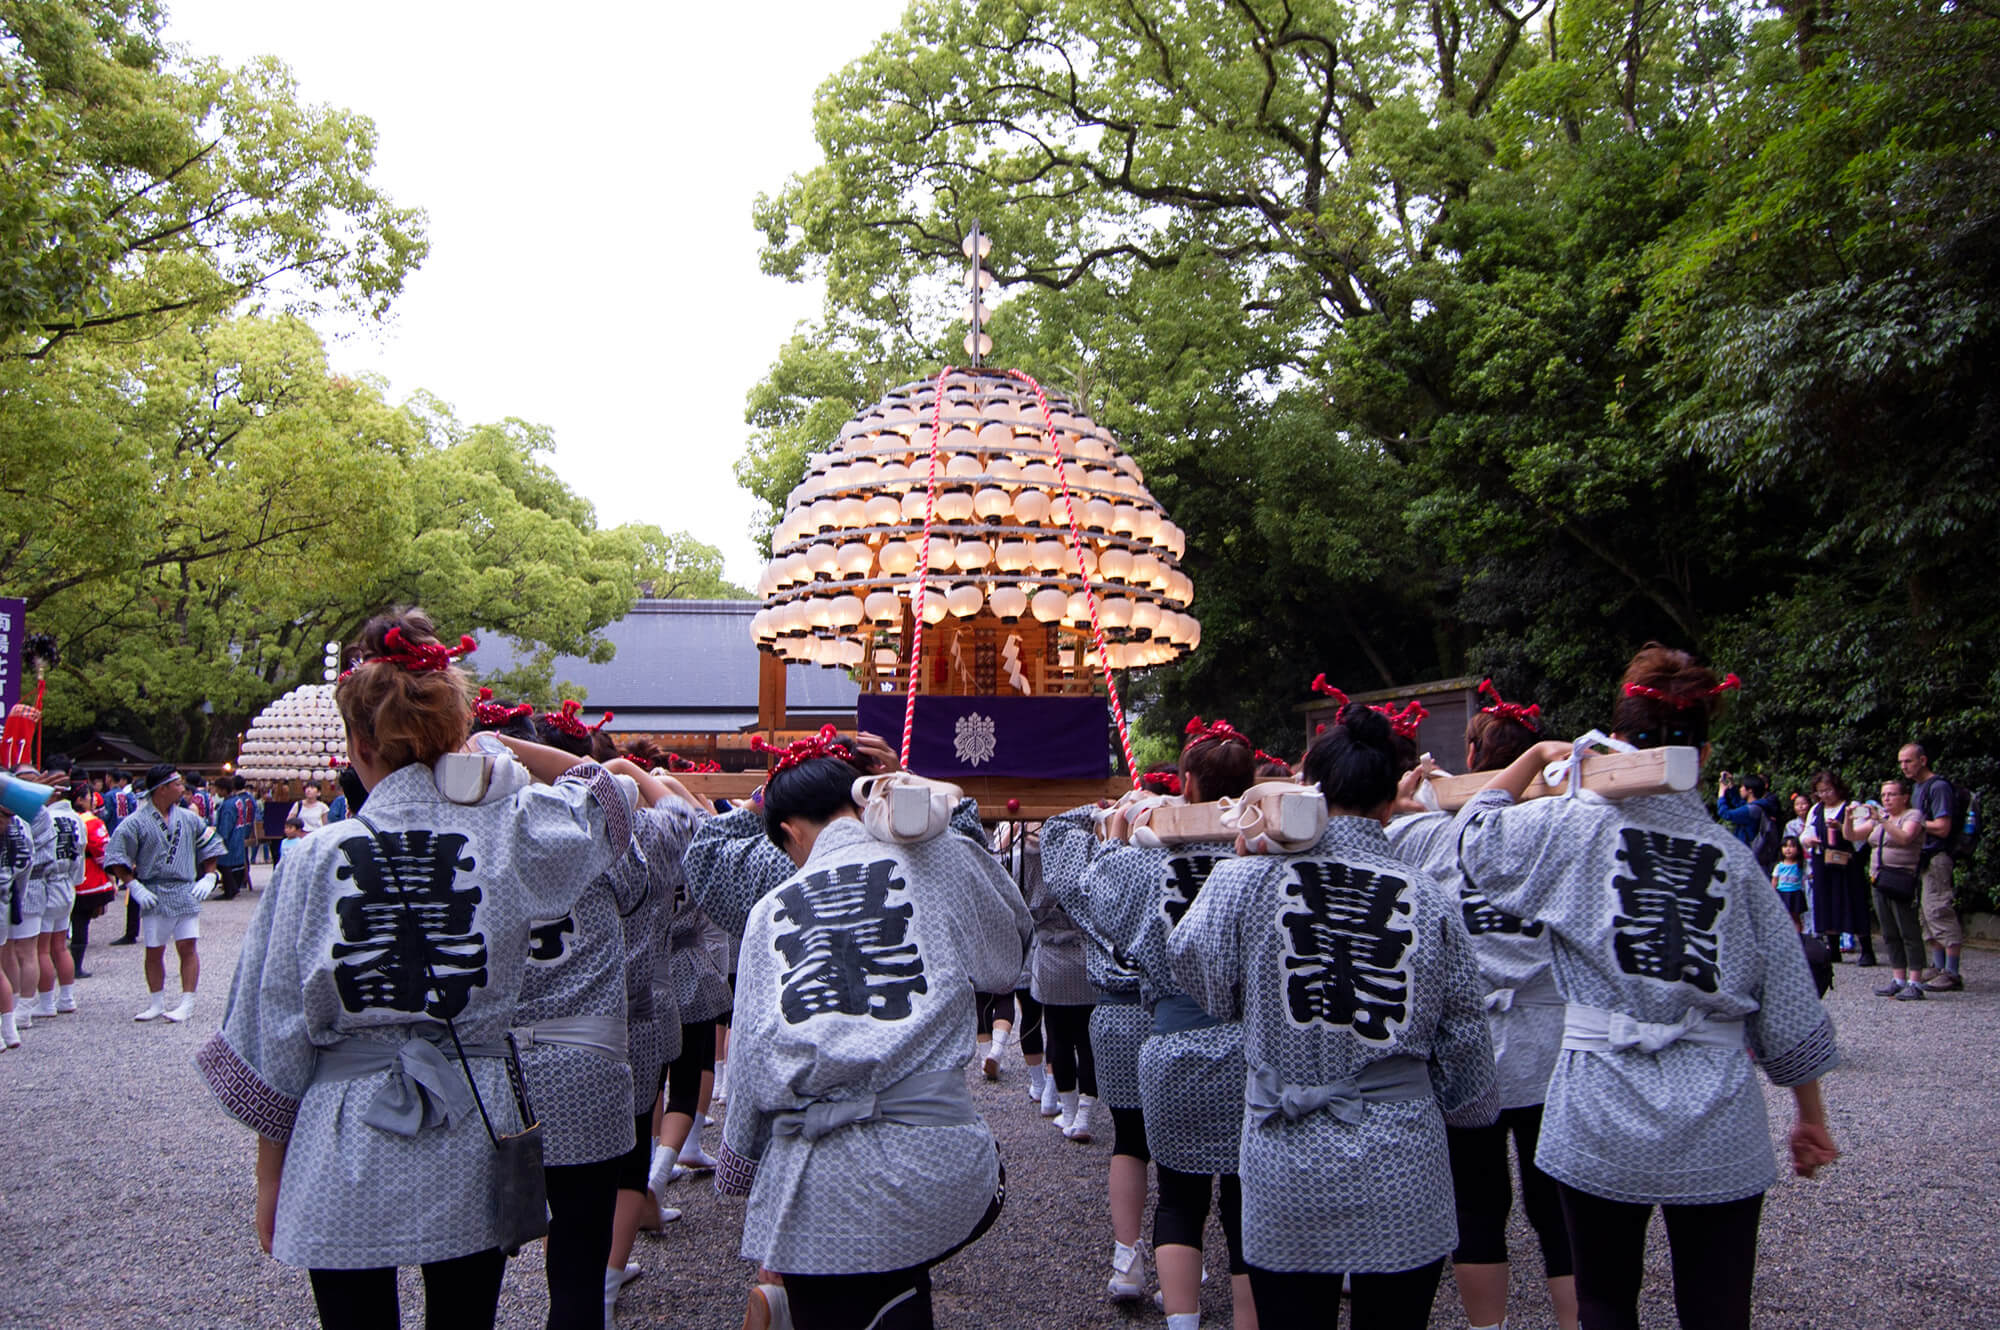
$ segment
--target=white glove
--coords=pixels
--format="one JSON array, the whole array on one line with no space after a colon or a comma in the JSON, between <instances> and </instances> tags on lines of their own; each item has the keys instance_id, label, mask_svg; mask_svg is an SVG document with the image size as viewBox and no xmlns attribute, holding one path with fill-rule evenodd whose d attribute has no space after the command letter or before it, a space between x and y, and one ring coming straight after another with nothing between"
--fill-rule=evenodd
<instances>
[{"instance_id":1,"label":"white glove","mask_svg":"<svg viewBox=\"0 0 2000 1330\"><path fill-rule=\"evenodd\" d=\"M142 882L134 878L129 887L129 893L130 899L138 904L142 912L152 910L157 904L157 896Z\"/></svg>"},{"instance_id":2,"label":"white glove","mask_svg":"<svg viewBox=\"0 0 2000 1330\"><path fill-rule=\"evenodd\" d=\"M218 873L210 872L196 880L192 885L192 896L197 903L204 902L217 890L219 883Z\"/></svg>"}]
</instances>

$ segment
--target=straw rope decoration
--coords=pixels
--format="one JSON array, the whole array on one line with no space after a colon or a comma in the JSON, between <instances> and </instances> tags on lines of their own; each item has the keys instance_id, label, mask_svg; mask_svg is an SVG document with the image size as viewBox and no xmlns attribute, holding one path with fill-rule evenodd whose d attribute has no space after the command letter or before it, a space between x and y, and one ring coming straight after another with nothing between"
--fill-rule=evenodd
<instances>
[{"instance_id":1,"label":"straw rope decoration","mask_svg":"<svg viewBox=\"0 0 2000 1330\"><path fill-rule=\"evenodd\" d=\"M917 590L913 603L914 618L910 672L906 692L906 706L899 762L907 770L910 759L917 689L922 664L925 623L924 614L928 590L932 535L936 511L942 411L945 378L957 368L948 365L938 373L934 394L923 541L919 557Z\"/></svg>"},{"instance_id":2,"label":"straw rope decoration","mask_svg":"<svg viewBox=\"0 0 2000 1330\"><path fill-rule=\"evenodd\" d=\"M1008 376L1028 385L1034 392L1041 416L1045 436L1053 453L1067 520L1067 540L1082 581L1091 620L1093 645L1098 654L1124 758L1135 789L1142 789L1142 777L1136 764L1101 622L1098 602L1090 572L1083 563L1081 529L1075 510L1073 495L1068 484L1063 451L1054 427L1045 391L1033 377L1017 369L1009 369ZM935 465L936 436L934 432L933 469Z\"/></svg>"}]
</instances>

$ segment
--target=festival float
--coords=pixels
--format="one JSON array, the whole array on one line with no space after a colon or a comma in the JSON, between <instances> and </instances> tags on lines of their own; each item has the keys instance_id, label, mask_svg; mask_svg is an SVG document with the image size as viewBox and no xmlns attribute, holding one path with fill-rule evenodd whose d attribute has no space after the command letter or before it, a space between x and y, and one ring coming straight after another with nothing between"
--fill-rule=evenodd
<instances>
[{"instance_id":1,"label":"festival float","mask_svg":"<svg viewBox=\"0 0 2000 1330\"><path fill-rule=\"evenodd\" d=\"M284 798L298 798L307 782L331 783L347 760L344 723L334 699L333 683L297 686L271 703L253 719L242 739L234 770L247 780Z\"/></svg>"},{"instance_id":2,"label":"festival float","mask_svg":"<svg viewBox=\"0 0 2000 1330\"><path fill-rule=\"evenodd\" d=\"M1074 401L1018 370L986 366L993 342L985 331L988 239L975 227L963 246L970 263L967 349L970 363L894 389L845 424L788 497L758 589L764 605L750 625L765 659L759 722L769 741L783 743L783 664L792 661L851 671L861 688L855 724L899 746L905 769L962 786L991 817L1039 817L1132 788L1132 755L1118 684L1121 672L1176 662L1200 644L1184 535L1147 490L1141 466ZM695 778L704 795L741 798L762 779L757 772ZM1125 775L1112 772L1113 743L1124 757Z\"/></svg>"}]
</instances>

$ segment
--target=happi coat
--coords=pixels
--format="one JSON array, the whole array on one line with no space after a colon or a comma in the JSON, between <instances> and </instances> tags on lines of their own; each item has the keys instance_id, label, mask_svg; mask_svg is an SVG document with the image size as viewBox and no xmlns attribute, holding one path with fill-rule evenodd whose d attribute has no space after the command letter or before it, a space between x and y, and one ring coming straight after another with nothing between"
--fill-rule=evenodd
<instances>
[{"instance_id":1,"label":"happi coat","mask_svg":"<svg viewBox=\"0 0 2000 1330\"><path fill-rule=\"evenodd\" d=\"M198 915L202 904L193 897L193 885L203 865L220 859L225 848L213 829L194 810L175 804L164 817L149 797L130 815L121 820L108 845L104 861L106 868L125 867L158 898L154 906L141 912L179 918Z\"/></svg>"},{"instance_id":2,"label":"happi coat","mask_svg":"<svg viewBox=\"0 0 2000 1330\"><path fill-rule=\"evenodd\" d=\"M1002 861L1017 879L1025 883L1027 903L1035 931L1029 959L1030 995L1045 1005L1084 1006L1096 1003L1098 991L1090 984L1086 968L1086 942L1083 934L1048 887L1041 864L1039 831L1017 837L1002 855Z\"/></svg>"},{"instance_id":3,"label":"happi coat","mask_svg":"<svg viewBox=\"0 0 2000 1330\"><path fill-rule=\"evenodd\" d=\"M1513 803L1503 791L1485 791L1471 802L1460 856L1466 878L1501 910L1546 924L1551 934L1555 983L1566 1001L1621 1014L1628 1025L1619 1051L1561 1051L1550 1083L1536 1162L1548 1175L1611 1201L1715 1204L1759 1194L1775 1182L1776 1168L1758 1070L1780 1087L1814 1080L1839 1062L1833 1027L1818 997L1790 918L1753 854L1690 793L1607 801L1585 793ZM1725 1046L1679 1040L1669 1028L1740 1020L1742 1036Z\"/></svg>"},{"instance_id":4,"label":"happi coat","mask_svg":"<svg viewBox=\"0 0 2000 1330\"><path fill-rule=\"evenodd\" d=\"M742 929L733 1046L753 1052L734 1060L717 1186L740 1188L753 1162L741 1252L782 1273L832 1274L895 1270L935 1260L965 1241L994 1200L999 1158L989 1130L972 1112L963 1076L974 1045L975 991L1003 991L1018 975L1031 926L1021 895L983 843L955 828L914 845L875 840L858 818L843 817L822 828L806 863L752 907ZM870 1106L927 1079L944 1083L947 1102L963 1097L967 1119L947 1125L917 1125L870 1116Z\"/></svg>"},{"instance_id":5,"label":"happi coat","mask_svg":"<svg viewBox=\"0 0 2000 1330\"><path fill-rule=\"evenodd\" d=\"M1547 924L1522 920L1499 909L1467 881L1459 866L1459 839L1472 814L1461 810L1458 814L1436 812L1396 818L1385 829L1396 854L1424 869L1457 901L1484 985L1483 1003L1496 1058L1498 1107L1505 1109L1543 1104L1562 1040L1565 1005L1555 983Z\"/></svg>"},{"instance_id":6,"label":"happi coat","mask_svg":"<svg viewBox=\"0 0 2000 1330\"><path fill-rule=\"evenodd\" d=\"M1097 996L1088 1027L1101 1101L1116 1110L1142 1107L1137 1063L1140 1049L1152 1030L1153 1018L1141 1003L1139 971L1096 922L1086 886L1086 875L1093 858L1105 850L1095 833L1102 810L1086 805L1052 817L1043 824L1041 839L1043 877L1049 891L1084 934L1086 975Z\"/></svg>"},{"instance_id":7,"label":"happi coat","mask_svg":"<svg viewBox=\"0 0 2000 1330\"><path fill-rule=\"evenodd\" d=\"M1242 1025L1207 1016L1172 977L1167 942L1217 865L1234 856L1230 844L1198 843L1166 848L1139 846L1112 841L1094 855L1084 877L1086 896L1096 926L1141 976L1140 995L1152 1025L1139 1050L1136 1066L1148 1148L1157 1163L1184 1173L1235 1173L1241 1144L1245 1077Z\"/></svg>"},{"instance_id":8,"label":"happi coat","mask_svg":"<svg viewBox=\"0 0 2000 1330\"><path fill-rule=\"evenodd\" d=\"M1494 1066L1476 963L1459 911L1435 880L1394 853L1379 822L1340 815L1309 850L1295 855L1241 857L1219 863L1167 942L1172 976L1203 1008L1222 1021L1242 1021L1247 1068L1246 1099L1273 1101L1267 1113L1251 1105L1243 1120L1238 1171L1243 1178L1243 1254L1252 1265L1274 1271L1335 1273L1394 1272L1422 1266L1454 1249L1458 1232L1444 1121L1480 1126L1494 1118ZM1430 1084L1422 1097L1305 1109L1313 1090L1343 1085L1391 1057L1414 1059ZM1286 1099L1300 1104L1296 1116L1275 1106Z\"/></svg>"},{"instance_id":9,"label":"happi coat","mask_svg":"<svg viewBox=\"0 0 2000 1330\"><path fill-rule=\"evenodd\" d=\"M622 915L629 1054L634 1078L632 1116L649 1115L661 1089L661 1071L681 1050L681 1018L671 984L655 982L656 971L664 971L668 923L676 901L687 895L681 859L706 814L670 796L654 806L635 810L633 848L607 875L619 880L614 888L620 899L637 901Z\"/></svg>"},{"instance_id":10,"label":"happi coat","mask_svg":"<svg viewBox=\"0 0 2000 1330\"><path fill-rule=\"evenodd\" d=\"M221 1031L200 1050L198 1069L226 1110L267 1138L287 1143L272 1252L286 1264L323 1268L381 1267L444 1260L492 1248L501 1236L492 1212L493 1146L464 1088L462 1064L431 1056L450 1046L443 1019L449 1015L467 1047L503 1047L527 971L534 922L564 916L631 844L631 817L623 791L601 767L585 761L551 785L528 786L497 802L461 806L443 798L427 766L412 764L385 776L369 794L364 816L380 830L381 850L361 819L329 824L290 844L246 932ZM475 1055L470 1067L496 1132L520 1128L504 1057ZM348 1080L315 1073L351 1040L387 1045L400 1060L390 1068Z\"/></svg>"}]
</instances>

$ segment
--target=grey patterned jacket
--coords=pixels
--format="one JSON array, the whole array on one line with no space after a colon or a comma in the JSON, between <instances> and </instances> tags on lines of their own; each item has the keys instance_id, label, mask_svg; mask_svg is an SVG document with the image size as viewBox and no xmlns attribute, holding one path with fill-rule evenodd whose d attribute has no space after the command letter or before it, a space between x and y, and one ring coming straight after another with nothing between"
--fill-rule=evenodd
<instances>
[{"instance_id":1,"label":"grey patterned jacket","mask_svg":"<svg viewBox=\"0 0 2000 1330\"><path fill-rule=\"evenodd\" d=\"M1542 1104L1563 1037L1563 1002L1553 979L1551 947L1545 923L1524 921L1502 911L1467 884L1459 866L1459 836L1472 814L1462 810L1459 814L1433 813L1397 818L1386 828L1389 841L1399 855L1430 873L1457 902L1473 946L1484 987L1487 1019L1498 1068L1498 1104L1502 1109Z\"/></svg>"},{"instance_id":2,"label":"grey patterned jacket","mask_svg":"<svg viewBox=\"0 0 2000 1330\"><path fill-rule=\"evenodd\" d=\"M1275 1271L1388 1272L1412 1269L1452 1251L1458 1239L1444 1127L1447 1112L1467 1125L1493 1118L1494 1067L1477 970L1462 920L1434 880L1393 853L1380 825L1368 819L1336 816L1313 848L1299 855L1233 858L1217 866L1167 943L1173 977L1213 1016L1242 1022L1251 1087L1263 1076L1290 1090L1340 1085L1390 1057L1416 1059L1419 1077L1426 1067L1431 1092L1400 1100L1362 1100L1343 1115L1333 1110L1246 1114L1242 1131L1243 1243L1250 1264Z\"/></svg>"},{"instance_id":3,"label":"grey patterned jacket","mask_svg":"<svg viewBox=\"0 0 2000 1330\"><path fill-rule=\"evenodd\" d=\"M1140 991L1141 973L1096 923L1086 884L1087 873L1094 859L1106 851L1106 844L1096 837L1098 808L1085 805L1046 820L1041 833L1042 875L1049 891L1084 934L1086 971L1089 982L1099 993L1134 996Z\"/></svg>"},{"instance_id":4,"label":"grey patterned jacket","mask_svg":"<svg viewBox=\"0 0 2000 1330\"><path fill-rule=\"evenodd\" d=\"M987 1126L970 1112L948 1125L918 1125L866 1115L876 1096L929 1073L962 1089L975 1023L974 991L1003 991L1017 976L1031 925L1019 891L985 847L954 830L915 845L876 842L858 819L841 818L823 828L806 864L753 907L743 929L733 1043L751 1053L735 1058L717 1188L749 1191L741 1254L779 1272L824 1274L892 1270L936 1259L965 1239L993 1200L999 1159ZM860 1114L861 1119L814 1137L814 1128L787 1130L806 1111Z\"/></svg>"},{"instance_id":5,"label":"grey patterned jacket","mask_svg":"<svg viewBox=\"0 0 2000 1330\"><path fill-rule=\"evenodd\" d=\"M363 1268L451 1259L494 1247L499 1237L492 1206L494 1149L472 1104L450 1107L465 1088L462 1064L435 1060L449 1014L468 1048L503 1046L528 964L531 923L564 914L630 845L630 814L620 787L600 766L582 762L552 786L530 786L497 803L465 806L444 800L427 765L411 765L387 775L370 793L365 814L381 831L381 848L359 820L329 824L290 844L247 929L221 1030L199 1052L198 1069L226 1110L267 1138L288 1143L277 1207L274 1254L287 1264L320 1268ZM504 1058L474 1055L471 1070L497 1132L519 1130ZM379 1043L399 1060L388 1068L346 1079L320 1074L327 1050L346 1042L349 1050ZM363 1120L408 1105L421 1118L400 1130ZM405 899L421 925L412 931Z\"/></svg>"},{"instance_id":6,"label":"grey patterned jacket","mask_svg":"<svg viewBox=\"0 0 2000 1330\"><path fill-rule=\"evenodd\" d=\"M1470 804L1460 857L1466 878L1498 908L1549 927L1555 983L1565 999L1655 1024L1675 1023L1697 1012L1705 1019L1738 1020L1755 1064L1740 1048L1681 1042L1657 1051L1563 1051L1550 1084L1536 1162L1554 1178L1599 1196L1627 1202L1717 1203L1757 1195L1773 1185L1776 1170L1763 1097L1754 1080L1755 1067L1780 1087L1811 1081L1838 1064L1833 1028L1817 995L1788 914L1750 851L1691 794L1631 798L1616 804L1586 795L1537 799L1515 807L1503 792L1484 792Z\"/></svg>"}]
</instances>

